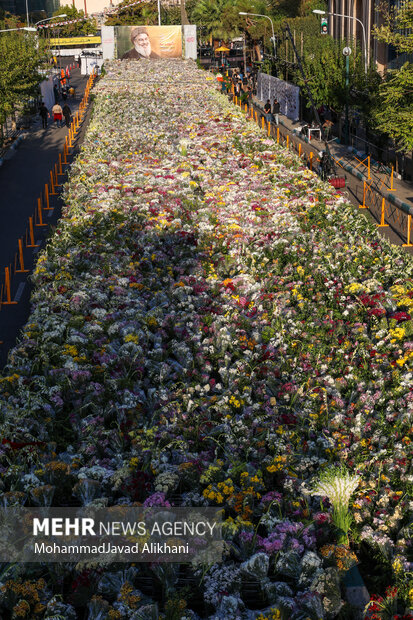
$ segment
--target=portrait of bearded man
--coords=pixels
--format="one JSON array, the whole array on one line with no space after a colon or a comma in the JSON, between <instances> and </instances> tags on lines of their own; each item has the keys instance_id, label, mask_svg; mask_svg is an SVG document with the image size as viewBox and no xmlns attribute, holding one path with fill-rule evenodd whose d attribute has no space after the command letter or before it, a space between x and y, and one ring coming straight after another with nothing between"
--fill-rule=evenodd
<instances>
[{"instance_id":1,"label":"portrait of bearded man","mask_svg":"<svg viewBox=\"0 0 413 620\"><path fill-rule=\"evenodd\" d=\"M149 37L147 29L141 26L139 27L132 28L130 35L131 41L134 47L122 56L122 60L129 59L138 60L142 58L157 59L161 57L159 55L152 51Z\"/></svg>"}]
</instances>

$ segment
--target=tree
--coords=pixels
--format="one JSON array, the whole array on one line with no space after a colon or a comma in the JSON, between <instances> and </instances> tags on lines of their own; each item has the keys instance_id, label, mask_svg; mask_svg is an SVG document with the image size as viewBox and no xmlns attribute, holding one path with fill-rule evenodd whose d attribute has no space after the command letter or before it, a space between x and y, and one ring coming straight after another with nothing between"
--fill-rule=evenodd
<instances>
[{"instance_id":1,"label":"tree","mask_svg":"<svg viewBox=\"0 0 413 620\"><path fill-rule=\"evenodd\" d=\"M390 71L384 83L380 86L379 93L379 104L374 107L374 119L376 128L390 136L397 145L399 151L406 153L413 150L413 69L412 64L407 62L398 70Z\"/></svg>"},{"instance_id":2,"label":"tree","mask_svg":"<svg viewBox=\"0 0 413 620\"><path fill-rule=\"evenodd\" d=\"M413 150L413 64L407 61L400 69L388 71L385 80L379 90L379 98L374 108L373 113L376 128L390 136L394 141L400 151L406 153ZM400 54L413 52L413 0L408 0L398 9L382 9L383 25L374 29L374 34L379 41L392 45Z\"/></svg>"},{"instance_id":3,"label":"tree","mask_svg":"<svg viewBox=\"0 0 413 620\"><path fill-rule=\"evenodd\" d=\"M150 2L129 6L131 0L122 0L124 1L117 6L117 13L108 17L104 25L154 25L158 23L157 2Z\"/></svg>"},{"instance_id":4,"label":"tree","mask_svg":"<svg viewBox=\"0 0 413 620\"><path fill-rule=\"evenodd\" d=\"M349 42L352 52L350 59L349 86L348 93L346 86L346 61L342 51L345 44L334 39L329 35L321 36L319 20L310 16L303 18L289 19L290 27L294 34L296 48L301 58L305 74L316 106L326 105L335 111L340 119L347 97L350 107L357 107L365 119L368 109L368 100L367 93L373 94L377 92L378 74L373 68L368 72L367 85L361 49L355 41ZM304 82L289 40L285 43L278 45L278 65L285 70L286 78L302 87L304 93ZM277 33L277 37L280 42L284 40L282 25ZM309 100L306 105L311 106Z\"/></svg>"},{"instance_id":5,"label":"tree","mask_svg":"<svg viewBox=\"0 0 413 620\"><path fill-rule=\"evenodd\" d=\"M406 0L398 9L394 7L388 8L384 5L380 7L380 11L383 22L382 25L373 29L373 33L379 41L389 44L394 46L399 53L413 53L413 0Z\"/></svg>"},{"instance_id":6,"label":"tree","mask_svg":"<svg viewBox=\"0 0 413 620\"><path fill-rule=\"evenodd\" d=\"M218 39L227 41L234 37L239 33L239 29L237 23L233 21L235 0L199 0L191 14L192 19L195 23L203 28L205 33L212 39Z\"/></svg>"},{"instance_id":7,"label":"tree","mask_svg":"<svg viewBox=\"0 0 413 620\"><path fill-rule=\"evenodd\" d=\"M53 13L54 16L59 16L60 14L64 14L68 17L62 18L66 21L75 20L81 20L70 24L60 26L51 24L48 28L41 29L41 32L46 35L58 31L59 38L80 36L84 36L90 34L95 34L97 30L94 20L86 18L83 10L77 10L74 6L68 5L58 7L60 8Z\"/></svg>"},{"instance_id":8,"label":"tree","mask_svg":"<svg viewBox=\"0 0 413 620\"><path fill-rule=\"evenodd\" d=\"M22 32L12 32L4 34L0 37L0 123L4 123L6 119L18 106L22 107L29 98L37 95L40 83L44 78L40 71L46 60L43 44L38 45L37 38L31 34Z\"/></svg>"},{"instance_id":9,"label":"tree","mask_svg":"<svg viewBox=\"0 0 413 620\"><path fill-rule=\"evenodd\" d=\"M181 24L183 25L187 25L190 23L189 22L185 6L185 0L180 0L180 6Z\"/></svg>"}]
</instances>

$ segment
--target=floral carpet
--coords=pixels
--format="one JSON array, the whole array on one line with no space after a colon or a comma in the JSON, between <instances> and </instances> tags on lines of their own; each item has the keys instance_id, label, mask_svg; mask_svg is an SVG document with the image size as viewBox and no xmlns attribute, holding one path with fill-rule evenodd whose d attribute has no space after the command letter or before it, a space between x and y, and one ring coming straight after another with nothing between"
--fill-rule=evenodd
<instances>
[{"instance_id":1,"label":"floral carpet","mask_svg":"<svg viewBox=\"0 0 413 620\"><path fill-rule=\"evenodd\" d=\"M0 380L2 442L0 451L2 505L51 506L218 506L223 508L224 558L213 566L69 564L0 565L0 616L6 618L171 619L302 619L359 617L345 597L344 577L356 563L372 600L367 618L407 617L413 601L412 558L413 264L409 256L389 245L343 196L308 170L297 156L279 146L214 89L205 73L188 61L107 62L105 75L94 88L94 113L80 154L73 164L65 190L63 216L36 264L32 314ZM322 474L338 464L354 481L345 501L349 527L344 539L337 531L334 498L316 488Z\"/></svg>"}]
</instances>

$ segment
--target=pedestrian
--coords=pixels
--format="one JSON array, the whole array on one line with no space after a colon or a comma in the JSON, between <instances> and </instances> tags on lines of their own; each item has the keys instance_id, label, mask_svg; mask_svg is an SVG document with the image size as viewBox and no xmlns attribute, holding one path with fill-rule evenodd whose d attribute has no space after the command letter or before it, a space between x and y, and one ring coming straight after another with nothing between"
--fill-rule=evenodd
<instances>
[{"instance_id":1,"label":"pedestrian","mask_svg":"<svg viewBox=\"0 0 413 620\"><path fill-rule=\"evenodd\" d=\"M70 127L71 119L71 110L68 104L66 102L65 105L63 107L63 115L65 119L66 126L69 127Z\"/></svg>"},{"instance_id":2,"label":"pedestrian","mask_svg":"<svg viewBox=\"0 0 413 620\"><path fill-rule=\"evenodd\" d=\"M265 117L267 122L271 122L273 120L273 116L271 112L271 104L269 99L268 99L264 107L264 109Z\"/></svg>"},{"instance_id":3,"label":"pedestrian","mask_svg":"<svg viewBox=\"0 0 413 620\"><path fill-rule=\"evenodd\" d=\"M45 105L42 101L39 107L39 114L42 120L42 128L45 129L47 128L48 118L50 116L48 110Z\"/></svg>"},{"instance_id":4,"label":"pedestrian","mask_svg":"<svg viewBox=\"0 0 413 620\"><path fill-rule=\"evenodd\" d=\"M53 107L52 109L53 119L57 126L61 127L63 126L62 121L63 115L63 111L61 107L57 102Z\"/></svg>"},{"instance_id":5,"label":"pedestrian","mask_svg":"<svg viewBox=\"0 0 413 620\"><path fill-rule=\"evenodd\" d=\"M53 91L54 95L55 104L57 104L59 99L59 91L56 85L56 83L53 87Z\"/></svg>"},{"instance_id":6,"label":"pedestrian","mask_svg":"<svg viewBox=\"0 0 413 620\"><path fill-rule=\"evenodd\" d=\"M272 111L275 121L275 123L278 127L279 123L280 104L278 101L276 97L275 96L273 103L273 107Z\"/></svg>"},{"instance_id":7,"label":"pedestrian","mask_svg":"<svg viewBox=\"0 0 413 620\"><path fill-rule=\"evenodd\" d=\"M247 96L248 106L251 107L253 99L252 87L250 86L248 86L247 91Z\"/></svg>"},{"instance_id":8,"label":"pedestrian","mask_svg":"<svg viewBox=\"0 0 413 620\"><path fill-rule=\"evenodd\" d=\"M74 99L75 97L75 90L73 86L72 85L69 89L69 96Z\"/></svg>"}]
</instances>

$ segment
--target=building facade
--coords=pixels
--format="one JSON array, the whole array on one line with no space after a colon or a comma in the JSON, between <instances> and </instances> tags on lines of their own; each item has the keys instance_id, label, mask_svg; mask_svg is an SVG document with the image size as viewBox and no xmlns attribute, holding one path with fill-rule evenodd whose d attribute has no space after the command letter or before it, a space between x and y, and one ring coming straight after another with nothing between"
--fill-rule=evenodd
<instances>
[{"instance_id":1,"label":"building facade","mask_svg":"<svg viewBox=\"0 0 413 620\"><path fill-rule=\"evenodd\" d=\"M59 0L27 0L29 13L37 11L45 11L48 17L52 16L53 12L59 8ZM26 15L26 0L0 0L0 8L13 14L18 15Z\"/></svg>"},{"instance_id":2,"label":"building facade","mask_svg":"<svg viewBox=\"0 0 413 620\"><path fill-rule=\"evenodd\" d=\"M329 32L334 38L344 40L349 42L356 40L361 47L367 63L374 62L378 71L383 72L386 70L389 59L389 46L379 42L373 37L372 30L374 26L381 26L382 20L378 7L378 2L375 0L328 0L328 9L329 13L334 13L339 15L329 15Z\"/></svg>"}]
</instances>

